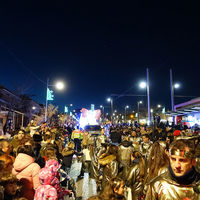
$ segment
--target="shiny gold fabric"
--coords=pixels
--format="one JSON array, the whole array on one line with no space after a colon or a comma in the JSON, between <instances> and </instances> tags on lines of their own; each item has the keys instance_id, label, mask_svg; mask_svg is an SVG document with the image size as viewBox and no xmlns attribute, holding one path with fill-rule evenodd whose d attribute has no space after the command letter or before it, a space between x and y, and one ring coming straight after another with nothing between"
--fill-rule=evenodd
<instances>
[{"instance_id":1,"label":"shiny gold fabric","mask_svg":"<svg viewBox=\"0 0 200 200\"><path fill-rule=\"evenodd\" d=\"M200 200L200 193L194 192L197 191L193 188L198 188L200 185L200 181L192 183L191 185L185 186L179 184L172 180L169 171L167 171L167 172L155 178L150 184L147 191L146 198L145 200Z\"/></svg>"},{"instance_id":2,"label":"shiny gold fabric","mask_svg":"<svg viewBox=\"0 0 200 200\"><path fill-rule=\"evenodd\" d=\"M118 159L121 165L124 166L130 166L131 162L131 155L134 150L132 146L126 147L122 145L120 145L118 149Z\"/></svg>"},{"instance_id":3,"label":"shiny gold fabric","mask_svg":"<svg viewBox=\"0 0 200 200\"><path fill-rule=\"evenodd\" d=\"M137 137L132 137L132 135L129 139L129 141L133 142L132 143L132 147L133 146L135 151L138 151L140 146L141 140L141 138Z\"/></svg>"},{"instance_id":4,"label":"shiny gold fabric","mask_svg":"<svg viewBox=\"0 0 200 200\"><path fill-rule=\"evenodd\" d=\"M116 177L118 173L118 161L117 163L116 158L114 155L111 155L107 156L101 159L99 159L99 162L103 165L101 165L103 168L103 173L102 184L102 188L104 188L108 183L111 179Z\"/></svg>"},{"instance_id":5,"label":"shiny gold fabric","mask_svg":"<svg viewBox=\"0 0 200 200\"><path fill-rule=\"evenodd\" d=\"M138 194L139 194L143 191L144 185L144 180L140 180L140 175L139 177L140 172L139 168L139 164L136 164L130 167L125 167L122 172L120 177L123 179L127 186L131 188L132 196L132 200L136 200L138 196Z\"/></svg>"},{"instance_id":6,"label":"shiny gold fabric","mask_svg":"<svg viewBox=\"0 0 200 200\"><path fill-rule=\"evenodd\" d=\"M143 157L144 155L147 159L149 155L151 150L152 142L146 143L142 142L140 146L140 147L139 151L143 154Z\"/></svg>"}]
</instances>

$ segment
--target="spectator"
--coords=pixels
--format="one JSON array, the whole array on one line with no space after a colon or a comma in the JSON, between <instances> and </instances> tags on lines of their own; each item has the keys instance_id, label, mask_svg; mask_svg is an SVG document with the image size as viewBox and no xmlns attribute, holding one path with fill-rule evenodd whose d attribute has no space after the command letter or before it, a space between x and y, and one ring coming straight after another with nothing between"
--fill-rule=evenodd
<instances>
[{"instance_id":1,"label":"spectator","mask_svg":"<svg viewBox=\"0 0 200 200\"><path fill-rule=\"evenodd\" d=\"M17 151L17 156L15 160L14 165L12 172L22 184L23 188L22 195L28 199L28 200L32 200L34 196L34 190L36 190L40 184L38 175L40 168L40 166L36 163L35 162L34 153L32 148L30 145L26 145L24 146L20 146Z\"/></svg>"}]
</instances>

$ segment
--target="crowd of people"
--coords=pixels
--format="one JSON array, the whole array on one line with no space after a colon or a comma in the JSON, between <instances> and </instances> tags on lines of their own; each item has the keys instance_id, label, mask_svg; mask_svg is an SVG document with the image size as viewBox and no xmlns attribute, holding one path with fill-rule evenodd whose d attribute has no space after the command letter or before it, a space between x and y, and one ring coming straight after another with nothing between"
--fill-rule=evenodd
<instances>
[{"instance_id":1,"label":"crowd of people","mask_svg":"<svg viewBox=\"0 0 200 200\"><path fill-rule=\"evenodd\" d=\"M96 195L87 198L90 200L100 199L101 200L114 200L118 199L137 200L141 199L152 200L190 200L196 200L200 199L200 145L199 143L200 133L197 125L194 129L178 126L170 127L163 124L159 124L155 128L131 124L116 125L110 127L109 135L104 134L106 129L102 128L100 134L92 134L83 130L70 126L64 127L49 127L45 122L38 126L34 126L32 121L26 128L18 130L9 137L1 136L0 141L0 199L13 200L35 200L82 199L76 195L77 191L76 182L84 178L84 174L88 173L90 178L95 180L96 186ZM78 158L78 162L82 163L79 175L74 180L70 175L70 171L74 161L74 158Z\"/></svg>"}]
</instances>

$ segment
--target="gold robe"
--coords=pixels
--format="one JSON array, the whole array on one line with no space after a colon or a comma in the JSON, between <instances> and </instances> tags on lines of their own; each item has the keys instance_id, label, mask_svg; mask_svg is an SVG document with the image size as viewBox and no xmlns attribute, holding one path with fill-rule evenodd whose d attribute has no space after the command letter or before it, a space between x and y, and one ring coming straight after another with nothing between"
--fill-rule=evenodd
<instances>
[{"instance_id":1,"label":"gold robe","mask_svg":"<svg viewBox=\"0 0 200 200\"><path fill-rule=\"evenodd\" d=\"M169 171L168 171L163 174L159 176L152 180L152 181L148 187L146 196L145 200L200 200L200 180L195 181L191 184L186 186L185 185L181 185L176 182L173 180L172 179Z\"/></svg>"}]
</instances>

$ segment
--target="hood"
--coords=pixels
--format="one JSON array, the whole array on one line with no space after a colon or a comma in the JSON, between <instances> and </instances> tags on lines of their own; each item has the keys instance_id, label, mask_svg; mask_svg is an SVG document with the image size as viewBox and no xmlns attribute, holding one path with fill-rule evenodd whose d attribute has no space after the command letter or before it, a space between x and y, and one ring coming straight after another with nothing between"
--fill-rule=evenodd
<instances>
[{"instance_id":1,"label":"hood","mask_svg":"<svg viewBox=\"0 0 200 200\"><path fill-rule=\"evenodd\" d=\"M128 147L132 145L132 142L125 140L121 143L124 147Z\"/></svg>"},{"instance_id":2,"label":"hood","mask_svg":"<svg viewBox=\"0 0 200 200\"><path fill-rule=\"evenodd\" d=\"M114 155L108 155L102 158L99 158L98 160L99 164L104 166L108 164L114 160L116 160L116 156Z\"/></svg>"},{"instance_id":3,"label":"hood","mask_svg":"<svg viewBox=\"0 0 200 200\"><path fill-rule=\"evenodd\" d=\"M50 168L45 167L41 169L39 173L39 179L41 184L44 185L52 185L53 179L54 181L55 176L53 172Z\"/></svg>"},{"instance_id":4,"label":"hood","mask_svg":"<svg viewBox=\"0 0 200 200\"><path fill-rule=\"evenodd\" d=\"M35 160L36 159L28 155L23 153L19 153L17 156L13 165L13 167L15 170L15 171L19 172L21 171L31 164L34 163Z\"/></svg>"},{"instance_id":5,"label":"hood","mask_svg":"<svg viewBox=\"0 0 200 200\"><path fill-rule=\"evenodd\" d=\"M60 168L61 166L58 161L51 159L47 161L46 162L45 167L51 169L51 171L55 174L57 174L57 172Z\"/></svg>"}]
</instances>

